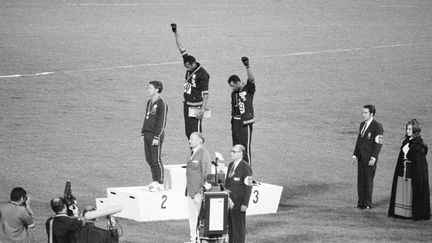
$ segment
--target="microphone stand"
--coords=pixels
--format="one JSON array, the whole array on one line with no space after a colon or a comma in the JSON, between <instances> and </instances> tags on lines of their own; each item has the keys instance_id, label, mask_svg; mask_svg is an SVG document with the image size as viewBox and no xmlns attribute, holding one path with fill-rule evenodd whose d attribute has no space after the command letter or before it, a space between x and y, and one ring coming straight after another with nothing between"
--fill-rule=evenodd
<instances>
[{"instance_id":1,"label":"microphone stand","mask_svg":"<svg viewBox=\"0 0 432 243\"><path fill-rule=\"evenodd\" d=\"M217 178L218 172L218 159L217 156L213 162L212 160L212 163L215 167L215 177L214 186L217 186L218 184L218 176Z\"/></svg>"}]
</instances>

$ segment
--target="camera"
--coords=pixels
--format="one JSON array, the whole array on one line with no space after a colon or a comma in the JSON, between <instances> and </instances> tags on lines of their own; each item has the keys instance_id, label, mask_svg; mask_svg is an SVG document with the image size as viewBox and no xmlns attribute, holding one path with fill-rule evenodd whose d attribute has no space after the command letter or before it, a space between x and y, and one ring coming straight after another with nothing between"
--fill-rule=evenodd
<instances>
[{"instance_id":1,"label":"camera","mask_svg":"<svg viewBox=\"0 0 432 243\"><path fill-rule=\"evenodd\" d=\"M70 216L74 216L74 213L70 208L71 205L75 210L76 206L76 198L73 196L71 188L71 182L69 181L67 181L65 186L63 199L64 199L67 209L67 215Z\"/></svg>"},{"instance_id":2,"label":"camera","mask_svg":"<svg viewBox=\"0 0 432 243\"><path fill-rule=\"evenodd\" d=\"M26 196L24 196L22 206L26 207L27 205L27 201L28 197Z\"/></svg>"}]
</instances>

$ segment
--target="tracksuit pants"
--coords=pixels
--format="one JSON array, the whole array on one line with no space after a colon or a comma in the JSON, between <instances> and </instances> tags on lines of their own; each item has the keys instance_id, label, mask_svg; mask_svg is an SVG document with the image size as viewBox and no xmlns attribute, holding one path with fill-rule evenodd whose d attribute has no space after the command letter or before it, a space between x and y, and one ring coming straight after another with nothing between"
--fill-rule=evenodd
<instances>
[{"instance_id":1,"label":"tracksuit pants","mask_svg":"<svg viewBox=\"0 0 432 243\"><path fill-rule=\"evenodd\" d=\"M188 139L193 132L198 132L202 133L202 120L200 120L194 117L189 117L189 107L197 107L195 106L191 106L185 103L184 104L184 113L185 129L185 133Z\"/></svg>"},{"instance_id":2,"label":"tracksuit pants","mask_svg":"<svg viewBox=\"0 0 432 243\"><path fill-rule=\"evenodd\" d=\"M154 146L152 145L153 139L155 135L152 133L145 133L144 136L144 144L145 158L151 169L152 177L153 181L156 181L163 185L164 174L164 170L161 159L161 151L163 139L160 139L159 144L158 146Z\"/></svg>"},{"instance_id":3,"label":"tracksuit pants","mask_svg":"<svg viewBox=\"0 0 432 243\"><path fill-rule=\"evenodd\" d=\"M246 150L243 156L243 159L251 165L252 160L251 157L251 145L252 131L253 129L252 124L245 125L244 126L242 121L241 120L232 118L232 134L233 146L237 144L240 144L244 146Z\"/></svg>"}]
</instances>

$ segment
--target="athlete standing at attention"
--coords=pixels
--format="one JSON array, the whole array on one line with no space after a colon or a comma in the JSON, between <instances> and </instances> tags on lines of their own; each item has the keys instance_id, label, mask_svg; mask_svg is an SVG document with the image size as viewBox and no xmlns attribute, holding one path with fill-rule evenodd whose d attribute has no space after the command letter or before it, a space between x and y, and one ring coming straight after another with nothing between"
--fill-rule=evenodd
<instances>
[{"instance_id":1,"label":"athlete standing at attention","mask_svg":"<svg viewBox=\"0 0 432 243\"><path fill-rule=\"evenodd\" d=\"M163 88L162 82L156 80L149 82L148 89L149 98L146 107L146 116L145 116L141 134L144 144L145 157L151 169L152 177L153 181L148 186L150 191L164 191L164 186L163 182L164 178L164 170L161 159L161 150L164 137L164 133L166 125L168 107L161 95Z\"/></svg>"}]
</instances>

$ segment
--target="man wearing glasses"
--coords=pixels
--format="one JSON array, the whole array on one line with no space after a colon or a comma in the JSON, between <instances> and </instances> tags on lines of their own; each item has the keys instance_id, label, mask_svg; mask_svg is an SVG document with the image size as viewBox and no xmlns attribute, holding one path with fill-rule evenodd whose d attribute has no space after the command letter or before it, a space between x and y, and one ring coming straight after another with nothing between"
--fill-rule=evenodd
<instances>
[{"instance_id":1,"label":"man wearing glasses","mask_svg":"<svg viewBox=\"0 0 432 243\"><path fill-rule=\"evenodd\" d=\"M230 152L231 158L234 161L229 164L227 177L225 183L226 189L230 191L230 198L234 204L228 215L229 235L229 242L241 243L245 242L246 228L246 212L250 198L252 187L245 183L252 177L252 171L250 165L242 158L245 151L245 147L237 143Z\"/></svg>"}]
</instances>

